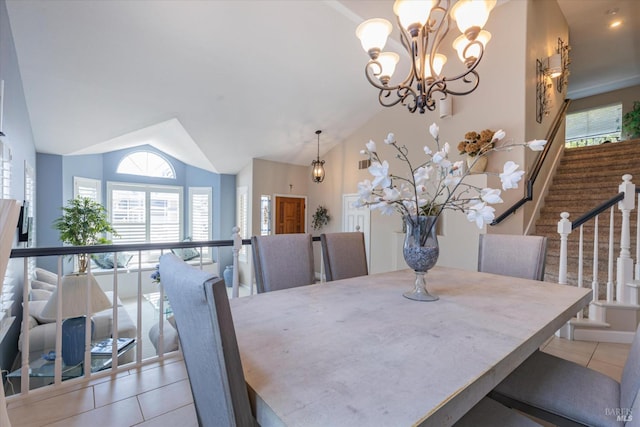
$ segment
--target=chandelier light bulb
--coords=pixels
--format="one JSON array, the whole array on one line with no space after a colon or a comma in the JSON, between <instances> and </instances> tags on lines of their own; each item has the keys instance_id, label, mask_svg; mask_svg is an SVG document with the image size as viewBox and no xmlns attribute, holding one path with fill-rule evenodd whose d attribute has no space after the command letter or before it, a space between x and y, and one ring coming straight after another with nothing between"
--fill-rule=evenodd
<instances>
[{"instance_id":1,"label":"chandelier light bulb","mask_svg":"<svg viewBox=\"0 0 640 427\"><path fill-rule=\"evenodd\" d=\"M433 60L433 67L436 74L432 73L430 66L430 55L425 56L425 71L423 75L425 79L434 79L439 76L445 63L447 62L447 57L442 54L435 54Z\"/></svg>"},{"instance_id":2,"label":"chandelier light bulb","mask_svg":"<svg viewBox=\"0 0 640 427\"><path fill-rule=\"evenodd\" d=\"M463 34L456 38L453 43L453 48L457 51L460 61L465 64L469 62L473 63L478 57L480 53L480 47L477 43L473 43ZM491 38L491 33L485 30L481 30L476 37L476 41L480 43L484 49ZM466 59L465 56L465 48L466 50Z\"/></svg>"},{"instance_id":3,"label":"chandelier light bulb","mask_svg":"<svg viewBox=\"0 0 640 427\"><path fill-rule=\"evenodd\" d=\"M377 59L379 63L381 68L379 78L382 83L385 84L389 81L395 71L396 66L399 61L399 55L393 52L382 52Z\"/></svg>"},{"instance_id":4,"label":"chandelier light bulb","mask_svg":"<svg viewBox=\"0 0 640 427\"><path fill-rule=\"evenodd\" d=\"M487 22L490 12L496 4L496 0L459 0L452 8L450 13L451 17L455 20L460 31L467 36L468 40L474 40L479 32Z\"/></svg>"},{"instance_id":5,"label":"chandelier light bulb","mask_svg":"<svg viewBox=\"0 0 640 427\"><path fill-rule=\"evenodd\" d=\"M393 10L396 16L398 16L401 25L414 36L418 34L413 34L412 30L419 31L425 24L428 21L431 10L438 0L396 0L394 3Z\"/></svg>"},{"instance_id":6,"label":"chandelier light bulb","mask_svg":"<svg viewBox=\"0 0 640 427\"><path fill-rule=\"evenodd\" d=\"M388 37L392 30L392 26L390 22L385 19L378 18L374 18L361 23L356 30L356 36L360 39L363 49L375 60L385 45Z\"/></svg>"}]
</instances>

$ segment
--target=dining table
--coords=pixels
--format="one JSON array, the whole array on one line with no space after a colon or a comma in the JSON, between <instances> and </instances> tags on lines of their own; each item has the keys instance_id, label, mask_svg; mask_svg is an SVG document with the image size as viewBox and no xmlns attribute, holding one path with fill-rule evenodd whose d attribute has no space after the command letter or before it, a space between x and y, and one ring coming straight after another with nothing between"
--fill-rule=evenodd
<instances>
[{"instance_id":1,"label":"dining table","mask_svg":"<svg viewBox=\"0 0 640 427\"><path fill-rule=\"evenodd\" d=\"M433 302L414 301L403 297L403 292L412 289L416 276L412 270L400 270L280 290L231 300L231 310L252 409L260 426L332 426L446 426L454 424L591 300L591 289L436 266L426 274L427 288L440 299Z\"/></svg>"}]
</instances>

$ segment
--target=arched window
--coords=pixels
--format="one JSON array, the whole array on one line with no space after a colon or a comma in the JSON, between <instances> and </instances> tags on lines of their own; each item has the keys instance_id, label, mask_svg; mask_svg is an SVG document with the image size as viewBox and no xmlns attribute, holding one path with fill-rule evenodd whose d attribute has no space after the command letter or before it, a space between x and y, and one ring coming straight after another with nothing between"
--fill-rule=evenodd
<instances>
[{"instance_id":1,"label":"arched window","mask_svg":"<svg viewBox=\"0 0 640 427\"><path fill-rule=\"evenodd\" d=\"M139 151L127 155L119 164L117 168L117 173L137 175L152 177L170 178L175 179L175 172L171 164L161 156L152 152L146 151Z\"/></svg>"}]
</instances>

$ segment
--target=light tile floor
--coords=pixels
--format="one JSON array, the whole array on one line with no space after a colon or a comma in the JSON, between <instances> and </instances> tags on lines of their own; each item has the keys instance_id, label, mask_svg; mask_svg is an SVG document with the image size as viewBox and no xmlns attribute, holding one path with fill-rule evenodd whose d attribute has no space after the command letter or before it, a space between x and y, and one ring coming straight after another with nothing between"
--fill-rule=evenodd
<instances>
[{"instance_id":1,"label":"light tile floor","mask_svg":"<svg viewBox=\"0 0 640 427\"><path fill-rule=\"evenodd\" d=\"M60 392L53 392L45 396L34 396L24 401L8 403L9 415L13 427L55 426L60 427L112 427L134 426L173 427L198 426L185 366L181 359L172 359L146 366L138 370L131 370L120 375L115 379L108 377L96 380L86 386ZM605 343L570 341L554 337L546 342L542 348L544 351L594 369L619 380L631 345Z\"/></svg>"}]
</instances>

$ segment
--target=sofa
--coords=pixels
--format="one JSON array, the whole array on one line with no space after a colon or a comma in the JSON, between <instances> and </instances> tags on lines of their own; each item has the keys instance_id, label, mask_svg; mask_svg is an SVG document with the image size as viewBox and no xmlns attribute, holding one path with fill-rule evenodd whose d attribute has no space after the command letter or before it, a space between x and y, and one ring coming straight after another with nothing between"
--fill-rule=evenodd
<instances>
[{"instance_id":1,"label":"sofa","mask_svg":"<svg viewBox=\"0 0 640 427\"><path fill-rule=\"evenodd\" d=\"M36 268L34 278L29 282L30 294L28 323L29 333L29 361L36 360L55 348L56 332L56 323L50 319L43 318L40 314L57 285L57 275L40 268ZM94 342L112 337L113 322L113 310L110 308L92 315L92 319L94 323ZM125 338L136 338L137 329L135 324L118 298L116 302L118 315L118 337ZM127 363L134 360L134 352L127 352L118 362ZM18 343L18 349L22 351L24 339L22 331ZM104 292L113 304L113 291Z\"/></svg>"}]
</instances>

